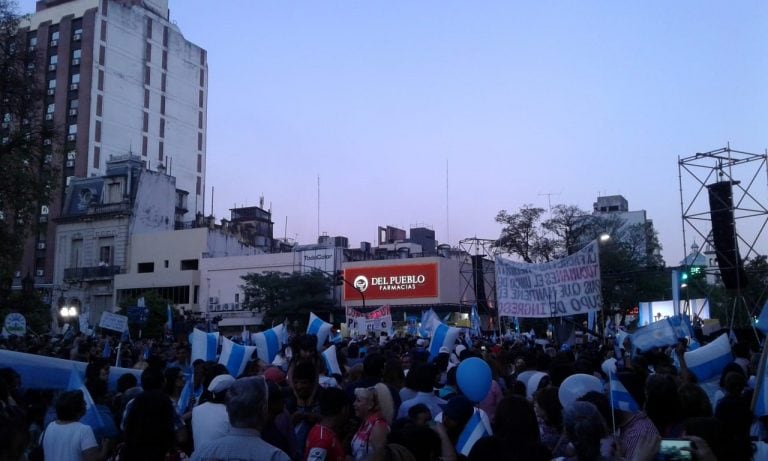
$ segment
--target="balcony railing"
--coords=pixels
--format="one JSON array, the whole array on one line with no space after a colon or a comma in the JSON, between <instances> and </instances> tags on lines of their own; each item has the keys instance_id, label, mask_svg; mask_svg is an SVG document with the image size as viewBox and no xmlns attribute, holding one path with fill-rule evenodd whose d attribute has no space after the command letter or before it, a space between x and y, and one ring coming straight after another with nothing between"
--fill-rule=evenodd
<instances>
[{"instance_id":1,"label":"balcony railing","mask_svg":"<svg viewBox=\"0 0 768 461\"><path fill-rule=\"evenodd\" d=\"M122 273L121 266L94 266L92 267L69 268L64 270L64 281L68 282L79 281L84 281L106 279L110 279L114 277L114 275Z\"/></svg>"}]
</instances>

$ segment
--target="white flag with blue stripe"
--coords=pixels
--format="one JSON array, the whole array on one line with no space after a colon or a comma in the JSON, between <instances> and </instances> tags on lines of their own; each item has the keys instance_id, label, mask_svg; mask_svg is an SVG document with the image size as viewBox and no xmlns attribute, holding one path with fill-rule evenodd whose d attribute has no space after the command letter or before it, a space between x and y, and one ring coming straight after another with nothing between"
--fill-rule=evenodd
<instances>
[{"instance_id":1,"label":"white flag with blue stripe","mask_svg":"<svg viewBox=\"0 0 768 461\"><path fill-rule=\"evenodd\" d=\"M193 362L198 359L206 361L212 361L216 360L217 350L219 339L219 332L207 333L198 329L194 329L190 335L189 340L191 347L191 361Z\"/></svg>"},{"instance_id":2,"label":"white flag with blue stripe","mask_svg":"<svg viewBox=\"0 0 768 461\"><path fill-rule=\"evenodd\" d=\"M702 346L693 351L685 352L684 356L687 368L696 378L700 383L721 374L724 367L733 361L730 342L727 334L724 333L709 344Z\"/></svg>"},{"instance_id":3,"label":"white flag with blue stripe","mask_svg":"<svg viewBox=\"0 0 768 461\"><path fill-rule=\"evenodd\" d=\"M477 337L481 337L481 321L478 312L476 303L471 306L470 322L471 328L472 333Z\"/></svg>"},{"instance_id":4,"label":"white flag with blue stripe","mask_svg":"<svg viewBox=\"0 0 768 461\"><path fill-rule=\"evenodd\" d=\"M758 368L758 373L752 403L754 416L759 418L768 415L768 364L766 363L768 350L764 349L761 355L760 364ZM768 345L764 345L765 349Z\"/></svg>"},{"instance_id":5,"label":"white flag with blue stripe","mask_svg":"<svg viewBox=\"0 0 768 461\"><path fill-rule=\"evenodd\" d=\"M223 341L221 354L219 358L219 363L224 365L233 377L239 377L245 369L256 347L254 346L244 346L236 343L224 337Z\"/></svg>"},{"instance_id":6,"label":"white flag with blue stripe","mask_svg":"<svg viewBox=\"0 0 768 461\"><path fill-rule=\"evenodd\" d=\"M327 375L342 375L341 369L338 362L336 352L336 348L334 344L322 352L322 356L324 360L327 370Z\"/></svg>"},{"instance_id":7,"label":"white flag with blue stripe","mask_svg":"<svg viewBox=\"0 0 768 461\"><path fill-rule=\"evenodd\" d=\"M179 415L184 415L187 411L191 409L191 405L195 397L194 393L193 384L193 378L192 374L188 373L183 373L185 383L177 403L177 407Z\"/></svg>"},{"instance_id":8,"label":"white flag with blue stripe","mask_svg":"<svg viewBox=\"0 0 768 461\"><path fill-rule=\"evenodd\" d=\"M647 352L655 347L664 347L676 344L680 338L688 337L692 335L692 329L689 328L690 322L686 322L681 316L676 316L651 323L638 329L631 335L632 341L633 352L640 350L643 352Z\"/></svg>"},{"instance_id":9,"label":"white flag with blue stripe","mask_svg":"<svg viewBox=\"0 0 768 461\"><path fill-rule=\"evenodd\" d=\"M610 402L613 409L632 413L636 413L640 411L639 405L637 403L618 378L616 373L611 370L609 374Z\"/></svg>"},{"instance_id":10,"label":"white flag with blue stripe","mask_svg":"<svg viewBox=\"0 0 768 461\"><path fill-rule=\"evenodd\" d=\"M332 326L332 324L324 321L313 313L310 313L309 323L306 333L310 335L316 335L318 340L317 343L318 352L322 350L326 341L329 337Z\"/></svg>"},{"instance_id":11,"label":"white flag with blue stripe","mask_svg":"<svg viewBox=\"0 0 768 461\"><path fill-rule=\"evenodd\" d=\"M477 441L484 437L492 435L492 431L483 418L479 410L477 408L472 416L465 426L459 437L455 447L457 453L466 456L468 456L472 448Z\"/></svg>"},{"instance_id":12,"label":"white flag with blue stripe","mask_svg":"<svg viewBox=\"0 0 768 461\"><path fill-rule=\"evenodd\" d=\"M252 334L251 339L253 344L256 348L257 355L259 359L267 364L272 364L275 358L282 348L285 341L285 328L283 324L277 326L265 331Z\"/></svg>"},{"instance_id":13,"label":"white flag with blue stripe","mask_svg":"<svg viewBox=\"0 0 768 461\"><path fill-rule=\"evenodd\" d=\"M430 354L429 361L433 360L438 355L441 348L444 347L448 349L448 354L452 353L455 347L458 336L461 330L458 328L448 326L440 322L433 330L429 348Z\"/></svg>"},{"instance_id":14,"label":"white flag with blue stripe","mask_svg":"<svg viewBox=\"0 0 768 461\"><path fill-rule=\"evenodd\" d=\"M81 418L80 422L89 426L96 432L104 429L105 425L101 415L95 405L95 403L92 398L84 383L83 378L78 370L73 366L67 388L69 391L78 390L82 391L86 406L86 414Z\"/></svg>"},{"instance_id":15,"label":"white flag with blue stripe","mask_svg":"<svg viewBox=\"0 0 768 461\"><path fill-rule=\"evenodd\" d=\"M436 313L431 309L422 312L421 320L420 325L418 332L419 336L423 338L431 337L433 331L435 327L442 323Z\"/></svg>"}]
</instances>

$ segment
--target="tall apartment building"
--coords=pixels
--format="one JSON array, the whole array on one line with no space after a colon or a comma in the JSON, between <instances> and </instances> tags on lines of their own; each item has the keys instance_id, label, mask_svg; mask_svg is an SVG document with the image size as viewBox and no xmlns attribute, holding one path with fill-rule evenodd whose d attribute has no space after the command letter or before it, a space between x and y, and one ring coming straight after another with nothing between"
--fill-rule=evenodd
<instances>
[{"instance_id":1,"label":"tall apartment building","mask_svg":"<svg viewBox=\"0 0 768 461\"><path fill-rule=\"evenodd\" d=\"M179 220L192 220L204 207L207 107L207 59L205 50L185 39L178 27L169 21L168 0L39 0L27 24L27 44L38 51L39 60L36 68L30 70L47 88L41 119L64 130L63 149L65 153L59 166L61 178L51 202L41 207L37 230L25 247L25 255L13 285L20 285L20 277L33 276L37 287L52 287L55 249L56 219L61 213L66 186L73 179L105 175L107 162L113 155L137 154L150 170L164 172L175 177L177 189L188 193L188 209Z\"/></svg>"}]
</instances>

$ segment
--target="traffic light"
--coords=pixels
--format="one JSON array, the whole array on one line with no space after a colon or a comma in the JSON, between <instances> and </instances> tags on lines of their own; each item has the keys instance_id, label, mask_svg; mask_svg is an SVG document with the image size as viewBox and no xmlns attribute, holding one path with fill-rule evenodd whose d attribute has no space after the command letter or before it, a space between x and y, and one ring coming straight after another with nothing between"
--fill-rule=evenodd
<instances>
[{"instance_id":1,"label":"traffic light","mask_svg":"<svg viewBox=\"0 0 768 461\"><path fill-rule=\"evenodd\" d=\"M333 276L332 280L332 284L335 286L340 286L344 284L343 271L344 270L336 270Z\"/></svg>"},{"instance_id":2,"label":"traffic light","mask_svg":"<svg viewBox=\"0 0 768 461\"><path fill-rule=\"evenodd\" d=\"M678 278L679 286L682 288L686 287L688 282L689 276L689 272L685 269L687 268L681 268L679 272Z\"/></svg>"},{"instance_id":3,"label":"traffic light","mask_svg":"<svg viewBox=\"0 0 768 461\"><path fill-rule=\"evenodd\" d=\"M691 266L688 271L690 279L701 279L705 277L705 271L703 266Z\"/></svg>"}]
</instances>

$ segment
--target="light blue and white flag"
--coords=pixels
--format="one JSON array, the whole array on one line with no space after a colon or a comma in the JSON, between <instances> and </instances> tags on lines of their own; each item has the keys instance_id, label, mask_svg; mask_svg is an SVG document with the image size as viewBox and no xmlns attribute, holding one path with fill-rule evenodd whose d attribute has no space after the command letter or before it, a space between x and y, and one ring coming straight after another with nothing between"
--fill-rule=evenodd
<instances>
[{"instance_id":1,"label":"light blue and white flag","mask_svg":"<svg viewBox=\"0 0 768 461\"><path fill-rule=\"evenodd\" d=\"M340 330L334 334L331 334L330 340L329 340L331 344L341 344L343 340Z\"/></svg>"},{"instance_id":2,"label":"light blue and white flag","mask_svg":"<svg viewBox=\"0 0 768 461\"><path fill-rule=\"evenodd\" d=\"M219 339L219 332L206 333L198 329L193 329L192 333L190 334L189 341L191 345L191 361L193 364L195 360L200 359L206 361L211 361L216 360L217 350Z\"/></svg>"},{"instance_id":3,"label":"light blue and white flag","mask_svg":"<svg viewBox=\"0 0 768 461\"><path fill-rule=\"evenodd\" d=\"M338 362L336 354L336 349L335 345L329 347L321 353L325 363L327 370L327 375L342 375L341 369Z\"/></svg>"},{"instance_id":4,"label":"light blue and white flag","mask_svg":"<svg viewBox=\"0 0 768 461\"><path fill-rule=\"evenodd\" d=\"M166 329L170 332L173 332L173 320L172 309L170 304L168 304L167 307L167 320L165 325Z\"/></svg>"},{"instance_id":5,"label":"light blue and white flag","mask_svg":"<svg viewBox=\"0 0 768 461\"><path fill-rule=\"evenodd\" d=\"M422 312L420 326L418 332L419 336L423 338L427 338L431 337L432 332L434 328L438 325L442 323L436 313L431 309Z\"/></svg>"},{"instance_id":6,"label":"light blue and white flag","mask_svg":"<svg viewBox=\"0 0 768 461\"><path fill-rule=\"evenodd\" d=\"M484 437L492 435L492 430L486 423L482 417L481 413L476 409L474 413L465 426L459 437L455 447L457 453L466 456L468 456L472 448L477 441Z\"/></svg>"},{"instance_id":7,"label":"light blue and white flag","mask_svg":"<svg viewBox=\"0 0 768 461\"><path fill-rule=\"evenodd\" d=\"M183 374L185 381L185 383L177 403L178 413L183 416L187 411L191 409L191 405L195 396L193 385L193 378L192 374L188 373Z\"/></svg>"},{"instance_id":8,"label":"light blue and white flag","mask_svg":"<svg viewBox=\"0 0 768 461\"><path fill-rule=\"evenodd\" d=\"M102 358L109 359L111 356L112 351L111 348L109 338L106 338L104 342L104 346L101 354Z\"/></svg>"},{"instance_id":9,"label":"light blue and white flag","mask_svg":"<svg viewBox=\"0 0 768 461\"><path fill-rule=\"evenodd\" d=\"M615 372L611 371L609 374L610 402L613 409L631 413L636 413L640 411L639 405L637 403L618 378Z\"/></svg>"},{"instance_id":10,"label":"light blue and white flag","mask_svg":"<svg viewBox=\"0 0 768 461\"><path fill-rule=\"evenodd\" d=\"M691 373L695 375L698 381L702 382L721 374L724 367L733 361L733 357L731 351L731 346L727 334L724 333L710 343L690 352L685 352L684 356L687 367Z\"/></svg>"},{"instance_id":11,"label":"light blue and white flag","mask_svg":"<svg viewBox=\"0 0 768 461\"><path fill-rule=\"evenodd\" d=\"M763 307L761 312L755 324L755 328L761 331L768 336L768 300Z\"/></svg>"},{"instance_id":12,"label":"light blue and white flag","mask_svg":"<svg viewBox=\"0 0 768 461\"><path fill-rule=\"evenodd\" d=\"M96 432L101 430L105 427L105 423L83 381L83 377L78 369L73 366L70 375L69 383L66 390L78 390L82 391L86 406L86 414L81 418L80 422L89 426Z\"/></svg>"},{"instance_id":13,"label":"light blue and white flag","mask_svg":"<svg viewBox=\"0 0 768 461\"><path fill-rule=\"evenodd\" d=\"M430 355L429 360L432 361L439 353L441 348L447 348L449 354L453 352L460 330L459 328L451 327L441 323L433 330L429 347Z\"/></svg>"},{"instance_id":14,"label":"light blue and white flag","mask_svg":"<svg viewBox=\"0 0 768 461\"><path fill-rule=\"evenodd\" d=\"M324 321L313 313L310 313L309 324L306 333L310 335L317 335L317 346L318 352L322 350L326 341L329 337L332 326L332 324Z\"/></svg>"},{"instance_id":15,"label":"light blue and white flag","mask_svg":"<svg viewBox=\"0 0 768 461\"><path fill-rule=\"evenodd\" d=\"M254 346L256 347L256 352L259 359L270 366L286 341L286 333L284 325L280 324L268 330L252 334L251 338Z\"/></svg>"},{"instance_id":16,"label":"light blue and white flag","mask_svg":"<svg viewBox=\"0 0 768 461\"><path fill-rule=\"evenodd\" d=\"M481 332L481 321L478 312L476 303L471 306L470 320L471 330L472 334L476 336L476 337L480 337L482 333Z\"/></svg>"},{"instance_id":17,"label":"light blue and white flag","mask_svg":"<svg viewBox=\"0 0 768 461\"><path fill-rule=\"evenodd\" d=\"M254 346L246 346L240 345L224 337L222 347L222 351L218 363L225 365L230 374L234 377L239 377L245 369L256 347Z\"/></svg>"},{"instance_id":18,"label":"light blue and white flag","mask_svg":"<svg viewBox=\"0 0 768 461\"><path fill-rule=\"evenodd\" d=\"M759 418L768 415L768 364L766 363L768 351L764 350L761 357L755 389L752 402L752 406L754 415Z\"/></svg>"},{"instance_id":19,"label":"light blue and white flag","mask_svg":"<svg viewBox=\"0 0 768 461\"><path fill-rule=\"evenodd\" d=\"M689 328L690 322L686 322L680 315L657 321L640 328L631 335L632 341L633 352L639 350L646 352L655 347L664 347L676 344L680 338L687 337L692 335L692 329Z\"/></svg>"}]
</instances>

